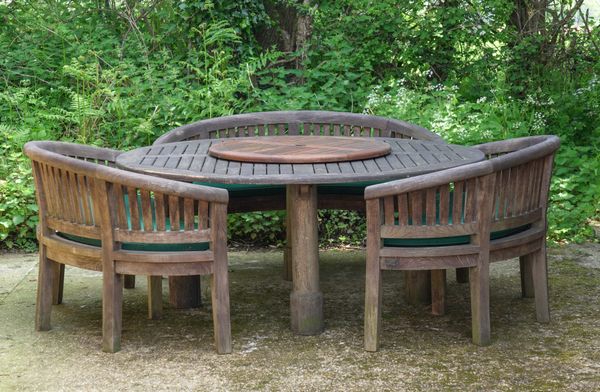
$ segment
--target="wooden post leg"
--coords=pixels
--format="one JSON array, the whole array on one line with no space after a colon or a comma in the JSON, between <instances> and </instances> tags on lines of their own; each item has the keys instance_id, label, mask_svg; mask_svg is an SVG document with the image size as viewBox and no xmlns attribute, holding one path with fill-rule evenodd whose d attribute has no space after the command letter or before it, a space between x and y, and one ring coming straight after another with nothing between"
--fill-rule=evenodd
<instances>
[{"instance_id":1,"label":"wooden post leg","mask_svg":"<svg viewBox=\"0 0 600 392\"><path fill-rule=\"evenodd\" d=\"M446 269L440 270L431 270L431 285L432 289L431 293L432 299L432 315L444 315L445 311L445 299L446 277Z\"/></svg>"},{"instance_id":2,"label":"wooden post leg","mask_svg":"<svg viewBox=\"0 0 600 392\"><path fill-rule=\"evenodd\" d=\"M532 272L534 255L529 253L529 255L521 256L519 262L520 260L520 274L521 280L522 298L532 298L535 296L533 284L533 270Z\"/></svg>"},{"instance_id":3,"label":"wooden post leg","mask_svg":"<svg viewBox=\"0 0 600 392\"><path fill-rule=\"evenodd\" d=\"M366 351L374 352L378 350L381 325L382 290L380 260L379 256L382 243L380 236L380 229L381 225L380 216L379 200L367 200L366 204L367 216L367 243L366 266L365 305L364 328L364 347Z\"/></svg>"},{"instance_id":4,"label":"wooden post leg","mask_svg":"<svg viewBox=\"0 0 600 392\"><path fill-rule=\"evenodd\" d=\"M201 306L200 275L194 275L192 276L169 276L169 301L172 307L177 309L192 308L197 308Z\"/></svg>"},{"instance_id":5,"label":"wooden post leg","mask_svg":"<svg viewBox=\"0 0 600 392\"><path fill-rule=\"evenodd\" d=\"M405 296L407 303L414 305L422 305L431 303L431 271L426 271L415 270L411 271L404 271L405 283Z\"/></svg>"},{"instance_id":6,"label":"wooden post leg","mask_svg":"<svg viewBox=\"0 0 600 392\"><path fill-rule=\"evenodd\" d=\"M227 245L226 205L216 204L213 208L211 215L213 215L212 224L212 241L211 248L214 256L213 273L211 278L212 309L216 349L218 354L227 354L232 352L231 326L230 323L230 304L229 289L228 268Z\"/></svg>"},{"instance_id":7,"label":"wooden post leg","mask_svg":"<svg viewBox=\"0 0 600 392\"><path fill-rule=\"evenodd\" d=\"M103 346L102 344L103 351L113 353L119 351L120 347L122 324L122 308L123 286L123 276L114 272L114 268L106 268L107 263L104 263L103 278Z\"/></svg>"},{"instance_id":8,"label":"wooden post leg","mask_svg":"<svg viewBox=\"0 0 600 392\"><path fill-rule=\"evenodd\" d=\"M163 303L162 305L162 276L148 276L148 318L153 320L162 318Z\"/></svg>"},{"instance_id":9,"label":"wooden post leg","mask_svg":"<svg viewBox=\"0 0 600 392\"><path fill-rule=\"evenodd\" d=\"M291 282L293 273L292 272L293 269L292 264L292 253L291 248L292 236L291 217L290 200L291 198L290 193L290 189L288 186L286 189L286 244L284 250L284 256L283 279Z\"/></svg>"},{"instance_id":10,"label":"wooden post leg","mask_svg":"<svg viewBox=\"0 0 600 392\"><path fill-rule=\"evenodd\" d=\"M469 281L469 268L456 268L456 281L459 283L468 283Z\"/></svg>"},{"instance_id":11,"label":"wooden post leg","mask_svg":"<svg viewBox=\"0 0 600 392\"><path fill-rule=\"evenodd\" d=\"M53 271L53 299L52 303L55 305L61 304L63 300L64 276L65 272L65 265L55 262L51 262Z\"/></svg>"},{"instance_id":12,"label":"wooden post leg","mask_svg":"<svg viewBox=\"0 0 600 392\"><path fill-rule=\"evenodd\" d=\"M485 262L469 269L469 275L471 298L472 335L473 343L482 346L490 344L490 323L489 300L489 264Z\"/></svg>"},{"instance_id":13,"label":"wooden post leg","mask_svg":"<svg viewBox=\"0 0 600 392\"><path fill-rule=\"evenodd\" d=\"M51 320L51 312L53 297L53 272L55 263L47 258L47 251L45 246L41 244L39 251L39 262L38 281L36 307L35 322L35 329L38 331L46 331L51 329L50 318Z\"/></svg>"},{"instance_id":14,"label":"wooden post leg","mask_svg":"<svg viewBox=\"0 0 600 392\"><path fill-rule=\"evenodd\" d=\"M296 334L305 335L317 335L323 330L323 300L319 285L318 238L317 213L317 190L315 185L288 185L291 205L292 248L293 272L293 290L291 294L291 327Z\"/></svg>"},{"instance_id":15,"label":"wooden post leg","mask_svg":"<svg viewBox=\"0 0 600 392\"><path fill-rule=\"evenodd\" d=\"M124 275L124 288L127 289L134 289L135 287L135 275Z\"/></svg>"},{"instance_id":16,"label":"wooden post leg","mask_svg":"<svg viewBox=\"0 0 600 392\"><path fill-rule=\"evenodd\" d=\"M544 242L541 249L533 254L533 264L532 269L534 292L535 290L536 315L537 321L546 323L550 321L550 316L548 294L547 269L546 246Z\"/></svg>"}]
</instances>

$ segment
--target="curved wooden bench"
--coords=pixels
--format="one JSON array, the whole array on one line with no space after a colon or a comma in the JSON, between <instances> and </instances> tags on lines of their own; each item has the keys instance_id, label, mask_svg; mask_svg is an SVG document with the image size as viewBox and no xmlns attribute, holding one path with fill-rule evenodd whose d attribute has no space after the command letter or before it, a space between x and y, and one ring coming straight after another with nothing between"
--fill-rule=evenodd
<instances>
[{"instance_id":1,"label":"curved wooden bench","mask_svg":"<svg viewBox=\"0 0 600 392\"><path fill-rule=\"evenodd\" d=\"M444 313L445 269L454 268L468 269L471 293L472 337L474 344L485 345L490 343L489 291L489 263L520 256L523 296L535 296L537 321L549 322L546 255L546 213L553 159L561 141L555 136L535 136L484 144L476 146L489 157L486 161L416 177L370 186L365 191L367 206L367 263L365 305L365 350L378 351L381 317L381 270L432 270L432 312L439 315ZM439 244L440 238L444 239L444 244Z\"/></svg>"},{"instance_id":2,"label":"curved wooden bench","mask_svg":"<svg viewBox=\"0 0 600 392\"><path fill-rule=\"evenodd\" d=\"M161 276L211 275L213 316L217 353L231 353L227 259L226 215L228 195L225 190L194 185L125 171L109 167L119 153L113 150L60 142L28 142L23 149L32 161L40 219L38 230L40 259L35 321L37 330L49 330L50 326L54 273L57 263L103 272L103 351L114 352L120 350L123 275L148 275L149 318L159 318L162 310ZM183 249L162 249L156 244L179 244Z\"/></svg>"}]
</instances>

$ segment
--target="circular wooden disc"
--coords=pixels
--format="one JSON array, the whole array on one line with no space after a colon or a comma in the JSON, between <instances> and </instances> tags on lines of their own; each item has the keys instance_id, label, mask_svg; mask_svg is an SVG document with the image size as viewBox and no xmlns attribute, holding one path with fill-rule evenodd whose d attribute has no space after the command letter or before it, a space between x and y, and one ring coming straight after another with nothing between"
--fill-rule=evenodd
<instances>
[{"instance_id":1,"label":"circular wooden disc","mask_svg":"<svg viewBox=\"0 0 600 392\"><path fill-rule=\"evenodd\" d=\"M229 139L219 143L214 143L209 149L209 155L222 159L245 162L274 163L321 163L360 160L378 157L389 154L391 149L389 144L372 138L317 136L277 136L273 137L249 137Z\"/></svg>"}]
</instances>

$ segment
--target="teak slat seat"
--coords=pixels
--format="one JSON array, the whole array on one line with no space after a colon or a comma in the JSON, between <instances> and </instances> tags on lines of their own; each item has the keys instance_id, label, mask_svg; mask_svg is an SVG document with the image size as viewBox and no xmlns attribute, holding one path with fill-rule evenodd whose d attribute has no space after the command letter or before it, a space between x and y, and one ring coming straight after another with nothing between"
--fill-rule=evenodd
<instances>
[{"instance_id":1,"label":"teak slat seat","mask_svg":"<svg viewBox=\"0 0 600 392\"><path fill-rule=\"evenodd\" d=\"M381 270L431 270L432 310L433 314L444 314L445 270L449 268L467 269L469 273L471 297L472 339L475 344L485 345L490 343L489 291L489 262L521 256L523 288L530 294L535 293L537 319L541 322L549 321L545 243L547 201L554 154L560 143L556 136L537 136L477 145L490 159L486 161L429 174L367 187L365 191L367 210L367 254L365 308L365 350L378 351L381 317Z\"/></svg>"},{"instance_id":2,"label":"teak slat seat","mask_svg":"<svg viewBox=\"0 0 600 392\"><path fill-rule=\"evenodd\" d=\"M112 150L61 142L29 142L23 149L32 161L40 219L38 230L40 259L35 324L37 331L49 330L53 290L57 283L53 277L56 266L65 264L103 272L103 345L103 351L114 352L120 350L123 275L148 275L148 309L150 318L159 318L162 312L161 275L173 276L210 274L212 279L212 306L216 348L218 353L231 353L228 276L227 267L226 220L228 197L227 191L128 172L111 167L107 162L113 162L119 152ZM181 245L183 250L173 250L172 245Z\"/></svg>"}]
</instances>

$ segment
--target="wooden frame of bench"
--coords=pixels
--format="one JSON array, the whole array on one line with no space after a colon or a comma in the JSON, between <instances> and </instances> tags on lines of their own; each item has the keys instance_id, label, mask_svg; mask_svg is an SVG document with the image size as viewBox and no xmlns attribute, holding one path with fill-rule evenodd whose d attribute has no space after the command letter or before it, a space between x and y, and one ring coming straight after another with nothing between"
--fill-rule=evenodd
<instances>
[{"instance_id":1,"label":"wooden frame of bench","mask_svg":"<svg viewBox=\"0 0 600 392\"><path fill-rule=\"evenodd\" d=\"M226 190L195 185L124 171L109 166L119 153L113 150L62 142L28 142L23 149L32 161L40 219L38 230L40 259L35 324L37 331L49 330L57 263L103 272L103 351L114 352L120 350L123 275L148 274L148 305L150 318L159 318L162 311L161 276L211 275L213 318L217 353L231 353L226 223L228 194ZM209 250L187 251L132 251L121 248L123 242L146 243L208 243ZM59 235L60 233L102 241L100 246L92 246L69 240ZM179 230L169 230L173 222L179 222ZM130 220L125 212L130 211Z\"/></svg>"},{"instance_id":2,"label":"wooden frame of bench","mask_svg":"<svg viewBox=\"0 0 600 392\"><path fill-rule=\"evenodd\" d=\"M432 270L431 282L432 310L433 314L443 314L445 305L445 269L458 268L469 271L471 295L472 335L474 344L487 345L490 341L489 291L489 262L520 256L523 296L535 296L537 321L549 322L545 233L547 228L546 213L554 153L561 143L556 136L535 136L477 145L490 159L486 161L429 174L367 187L365 193L367 208L367 258L364 343L366 351L378 351L381 317L381 270ZM463 245L419 247L393 247L384 245L383 238L432 238L470 235L470 243ZM489 240L492 231L523 227L528 224L527 229L497 240ZM464 197L454 197L450 207L450 192Z\"/></svg>"}]
</instances>

